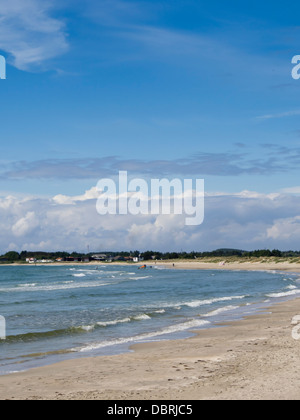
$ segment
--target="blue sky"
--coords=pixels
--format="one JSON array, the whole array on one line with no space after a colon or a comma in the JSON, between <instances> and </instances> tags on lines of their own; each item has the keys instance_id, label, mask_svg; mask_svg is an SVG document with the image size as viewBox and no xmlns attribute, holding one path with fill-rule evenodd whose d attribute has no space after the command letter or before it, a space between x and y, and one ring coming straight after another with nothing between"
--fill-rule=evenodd
<instances>
[{"instance_id":1,"label":"blue sky","mask_svg":"<svg viewBox=\"0 0 300 420\"><path fill-rule=\"evenodd\" d=\"M300 151L300 81L291 79L292 57L300 52L299 5L293 1L279 2L273 1L257 2L176 0L172 1L80 0L72 1L0 0L0 53L7 58L7 80L0 80L1 116L1 148L0 193L4 200L11 196L49 200L58 195L79 196L92 189L100 178L117 175L118 171L127 169L132 176L152 177L173 176L205 178L207 194L225 194L229 206L236 194L246 191L257 192L257 206L261 206L262 198L272 194L287 195L286 203L298 198ZM41 247L41 241L35 241L33 232L26 228L23 236L4 238L2 247ZM249 247L288 246L279 235L274 242L251 235L249 229ZM26 214L11 221L11 230L21 220L29 224ZM280 218L278 213L265 229L272 229ZM283 218L299 217L294 207L295 214L283 214ZM32 208L29 213L39 214L38 208ZM67 243L54 245L51 241L47 246L58 247ZM153 242L153 246L161 243L161 238ZM297 246L298 236L290 246ZM35 223L30 224L41 228L41 222ZM207 247L219 246L216 241ZM203 247L199 238L199 248Z\"/></svg>"}]
</instances>

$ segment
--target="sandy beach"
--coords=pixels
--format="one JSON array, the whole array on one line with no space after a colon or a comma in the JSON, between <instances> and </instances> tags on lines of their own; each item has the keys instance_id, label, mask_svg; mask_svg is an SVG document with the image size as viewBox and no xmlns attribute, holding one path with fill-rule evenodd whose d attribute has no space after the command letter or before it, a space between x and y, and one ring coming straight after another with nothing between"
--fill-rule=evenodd
<instances>
[{"instance_id":1,"label":"sandy beach","mask_svg":"<svg viewBox=\"0 0 300 420\"><path fill-rule=\"evenodd\" d=\"M273 262L272 260L264 262L260 261L255 262L235 261L226 262L225 260L217 262L195 261L175 260L171 262L159 262L156 264L164 266L167 268L184 269L197 269L204 270L202 269L213 270L229 270L258 271L273 270L295 272L300 272L300 263L291 262L287 261Z\"/></svg>"},{"instance_id":2,"label":"sandy beach","mask_svg":"<svg viewBox=\"0 0 300 420\"><path fill-rule=\"evenodd\" d=\"M262 399L300 399L300 374L299 370L300 342L292 337L291 319L300 313L300 298L275 305L263 312L245 319L212 329L202 330L190 339L133 345L131 353L115 356L71 360L45 367L0 377L0 399L62 400L166 400L247 399L251 400Z\"/></svg>"}]
</instances>

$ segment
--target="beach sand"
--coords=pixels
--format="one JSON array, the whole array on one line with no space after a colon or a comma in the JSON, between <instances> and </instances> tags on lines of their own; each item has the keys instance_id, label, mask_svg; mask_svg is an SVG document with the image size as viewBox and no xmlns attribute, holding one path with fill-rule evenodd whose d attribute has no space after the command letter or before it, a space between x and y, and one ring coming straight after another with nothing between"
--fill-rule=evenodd
<instances>
[{"instance_id":1,"label":"beach sand","mask_svg":"<svg viewBox=\"0 0 300 420\"><path fill-rule=\"evenodd\" d=\"M170 262L169 261L165 262L161 261L156 264L159 266L163 266L166 268L184 269L217 270L227 270L258 271L262 271L273 270L295 272L300 272L300 263L294 263L287 261L277 262L269 261L263 262L259 261L255 262L235 261L227 262L223 261L215 262L190 261L180 260Z\"/></svg>"},{"instance_id":2,"label":"beach sand","mask_svg":"<svg viewBox=\"0 0 300 420\"><path fill-rule=\"evenodd\" d=\"M45 367L33 369L29 371L0 377L0 399L25 399L36 400L41 399L86 400L165 400L248 399L252 400L261 399L275 400L280 399L300 399L300 342L292 338L292 328L291 321L294 316L300 314L300 298L275 305L263 312L225 326L201 331L191 338L182 340L133 345L131 353L114 356L71 360Z\"/></svg>"}]
</instances>

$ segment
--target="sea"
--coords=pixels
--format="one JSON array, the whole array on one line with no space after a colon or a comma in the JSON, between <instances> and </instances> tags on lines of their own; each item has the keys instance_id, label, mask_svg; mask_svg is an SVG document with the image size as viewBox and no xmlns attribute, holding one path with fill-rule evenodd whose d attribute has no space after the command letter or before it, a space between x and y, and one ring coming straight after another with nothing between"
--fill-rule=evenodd
<instances>
[{"instance_id":1,"label":"sea","mask_svg":"<svg viewBox=\"0 0 300 420\"><path fill-rule=\"evenodd\" d=\"M178 339L192 336L195 331L205 328L219 328L218 324L233 321L258 312L268 312L268 308L274 303L300 296L300 274L276 271L181 270L166 268L154 265L141 270L136 266L107 265L94 266L85 265L63 266L0 266L0 316L6 320L6 339L0 339L0 375L27 370L35 367L47 365L64 360L74 358L114 355L132 351L131 346L136 343Z\"/></svg>"}]
</instances>

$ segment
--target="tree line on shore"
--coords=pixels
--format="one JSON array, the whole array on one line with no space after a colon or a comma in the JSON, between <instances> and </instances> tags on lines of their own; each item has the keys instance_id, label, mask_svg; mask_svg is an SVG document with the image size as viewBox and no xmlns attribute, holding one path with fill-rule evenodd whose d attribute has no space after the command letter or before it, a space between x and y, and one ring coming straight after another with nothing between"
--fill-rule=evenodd
<instances>
[{"instance_id":1,"label":"tree line on shore","mask_svg":"<svg viewBox=\"0 0 300 420\"><path fill-rule=\"evenodd\" d=\"M106 252L101 252L102 255L105 255L109 258L118 258L121 260L130 258L139 257L144 260L164 260L187 259L194 259L212 257L250 257L248 258L254 257L258 258L265 257L300 257L300 251L281 251L277 249L272 250L266 249L249 251L227 248L223 248L212 251L202 252L191 251L193 252L163 252L151 251L153 250L142 252L138 251ZM31 252L23 251L19 253L15 251L10 251L0 257L0 262L7 262L11 263L16 262L25 262L27 259L32 258L38 260L51 260L55 261L58 259L66 260L69 258L79 259L88 258L92 261L95 253L88 253L88 254L73 252L74 253L64 252Z\"/></svg>"}]
</instances>

